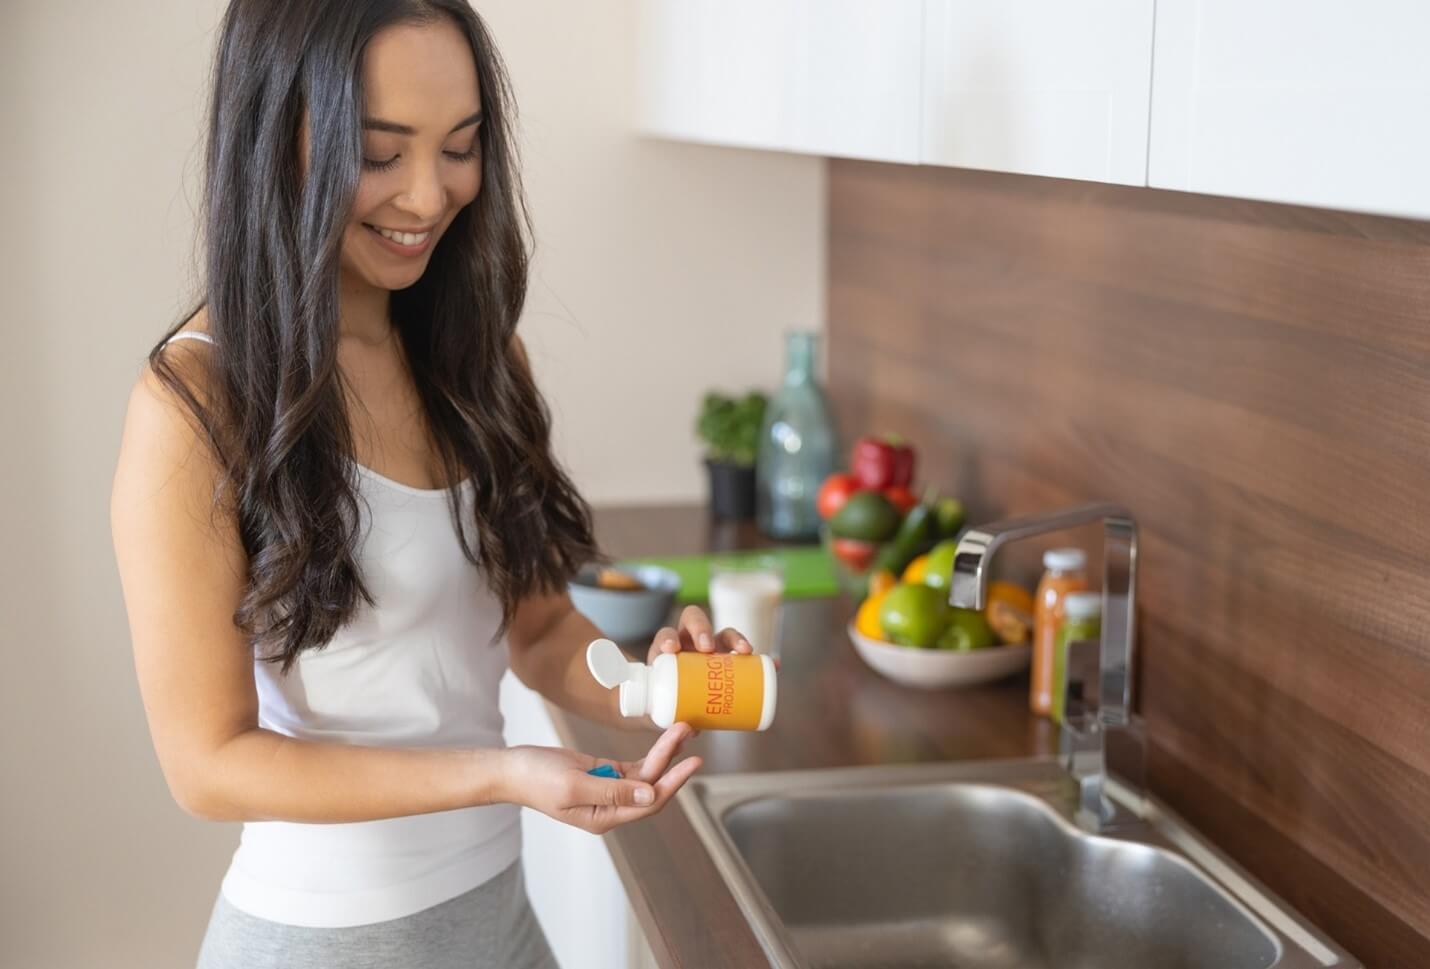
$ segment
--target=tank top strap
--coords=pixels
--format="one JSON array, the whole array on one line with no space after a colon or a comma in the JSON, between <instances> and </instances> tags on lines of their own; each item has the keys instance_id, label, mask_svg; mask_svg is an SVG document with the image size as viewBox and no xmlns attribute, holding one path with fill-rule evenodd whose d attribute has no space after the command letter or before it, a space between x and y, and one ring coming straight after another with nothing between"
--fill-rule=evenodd
<instances>
[{"instance_id":1,"label":"tank top strap","mask_svg":"<svg viewBox=\"0 0 1430 969\"><path fill-rule=\"evenodd\" d=\"M165 341L165 345L175 340L184 339L197 339L212 345L214 344L213 338L207 333L196 331L181 331L172 335Z\"/></svg>"}]
</instances>

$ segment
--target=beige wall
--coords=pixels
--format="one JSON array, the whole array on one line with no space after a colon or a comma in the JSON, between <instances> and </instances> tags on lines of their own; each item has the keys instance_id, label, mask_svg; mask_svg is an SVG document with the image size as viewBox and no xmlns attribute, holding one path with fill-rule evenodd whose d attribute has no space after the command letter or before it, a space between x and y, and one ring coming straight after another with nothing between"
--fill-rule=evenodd
<instances>
[{"instance_id":1,"label":"beige wall","mask_svg":"<svg viewBox=\"0 0 1430 969\"><path fill-rule=\"evenodd\" d=\"M636 73L634 3L576 3L565 0L479 2L506 56L524 116L525 167L538 240L537 265L523 330L555 413L559 450L591 500L700 499L705 488L692 428L700 397L709 386L772 386L779 380L784 328L823 325L824 162L806 157L676 144L633 136Z\"/></svg>"},{"instance_id":2,"label":"beige wall","mask_svg":"<svg viewBox=\"0 0 1430 969\"><path fill-rule=\"evenodd\" d=\"M136 686L108 530L107 500L126 394L149 344L188 300L204 80L221 3L210 0L137 0L126 4L72 0L8 0L0 5L0 105L9 133L0 163L8 231L0 233L4 342L0 360L4 471L0 486L0 620L6 664L0 695L0 966L155 968L190 964L237 829L189 819L169 799L152 753ZM524 332L556 415L559 452L593 501L698 498L703 490L690 428L695 406L706 386L770 385L777 379L782 328L822 324L823 166L815 159L648 142L630 134L635 33L630 2L493 1L481 4L510 63L525 121L528 182L540 250Z\"/></svg>"}]
</instances>

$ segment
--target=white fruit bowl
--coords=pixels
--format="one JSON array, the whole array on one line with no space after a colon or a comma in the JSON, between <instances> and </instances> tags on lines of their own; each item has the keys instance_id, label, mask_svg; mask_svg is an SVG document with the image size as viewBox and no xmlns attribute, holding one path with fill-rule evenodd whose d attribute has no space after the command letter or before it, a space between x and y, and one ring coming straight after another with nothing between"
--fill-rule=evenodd
<instances>
[{"instance_id":1,"label":"white fruit bowl","mask_svg":"<svg viewBox=\"0 0 1430 969\"><path fill-rule=\"evenodd\" d=\"M907 686L928 690L990 682L1017 673L1029 666L1032 647L1028 644L994 646L965 652L941 649L909 647L876 640L859 633L851 623L846 630L858 654L874 670L894 681Z\"/></svg>"}]
</instances>

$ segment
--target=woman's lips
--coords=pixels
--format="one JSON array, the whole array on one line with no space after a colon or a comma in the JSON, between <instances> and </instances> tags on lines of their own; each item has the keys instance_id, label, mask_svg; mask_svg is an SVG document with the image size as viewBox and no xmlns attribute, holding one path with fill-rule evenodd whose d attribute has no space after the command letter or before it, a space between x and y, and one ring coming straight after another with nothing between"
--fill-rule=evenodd
<instances>
[{"instance_id":1,"label":"woman's lips","mask_svg":"<svg viewBox=\"0 0 1430 969\"><path fill-rule=\"evenodd\" d=\"M397 255L405 257L419 256L428 250L435 235L435 226L421 232L411 232L383 227L383 231L371 224L363 223L364 227L380 245ZM410 245L401 239L416 239ZM390 238L393 234L399 238Z\"/></svg>"}]
</instances>

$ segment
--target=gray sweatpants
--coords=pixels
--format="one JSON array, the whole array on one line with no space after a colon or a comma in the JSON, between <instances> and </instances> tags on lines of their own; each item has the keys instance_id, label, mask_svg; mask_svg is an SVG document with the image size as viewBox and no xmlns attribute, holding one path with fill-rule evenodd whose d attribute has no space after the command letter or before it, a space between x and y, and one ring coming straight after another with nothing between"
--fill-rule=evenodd
<instances>
[{"instance_id":1,"label":"gray sweatpants","mask_svg":"<svg viewBox=\"0 0 1430 969\"><path fill-rule=\"evenodd\" d=\"M406 917L360 926L333 928L293 926L257 918L234 907L219 893L197 960L197 969L559 969L527 897L519 859L501 874L466 893Z\"/></svg>"}]
</instances>

